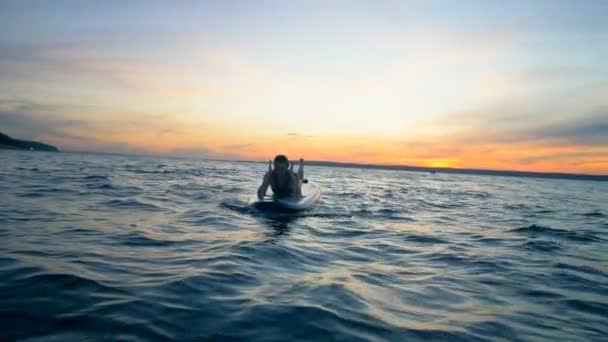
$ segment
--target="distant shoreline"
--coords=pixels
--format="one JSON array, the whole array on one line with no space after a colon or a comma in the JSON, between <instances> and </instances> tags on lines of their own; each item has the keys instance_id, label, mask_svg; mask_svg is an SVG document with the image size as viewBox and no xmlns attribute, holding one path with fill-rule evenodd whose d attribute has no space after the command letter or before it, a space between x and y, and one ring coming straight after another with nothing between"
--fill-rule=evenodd
<instances>
[{"instance_id":1,"label":"distant shoreline","mask_svg":"<svg viewBox=\"0 0 608 342\"><path fill-rule=\"evenodd\" d=\"M13 138L7 135L0 132L0 149L14 150L27 151L38 151L59 152L59 149L56 147L45 143L34 141L22 140Z\"/></svg>"},{"instance_id":2,"label":"distant shoreline","mask_svg":"<svg viewBox=\"0 0 608 342\"><path fill-rule=\"evenodd\" d=\"M533 178L556 179L579 180L608 181L608 175L598 175L584 174L549 172L518 171L504 170L476 169L456 168L434 167L429 167L402 165L370 164L353 163L307 160L304 165L316 166L346 168L370 169L385 170L406 171L435 173L462 174L479 175L518 177ZM238 162L263 163L267 163L267 161L258 161L238 160ZM220 161L231 161L229 160L217 160Z\"/></svg>"},{"instance_id":3,"label":"distant shoreline","mask_svg":"<svg viewBox=\"0 0 608 342\"><path fill-rule=\"evenodd\" d=\"M480 169L456 168L434 167L426 167L402 165L369 164L349 163L322 161L316 161L305 161L306 165L338 167L347 168L380 169L385 170L397 170L436 173L465 174L483 175L525 177L559 179L588 180L608 181L608 175L601 175L579 174L569 173L547 172L519 171Z\"/></svg>"},{"instance_id":4,"label":"distant shoreline","mask_svg":"<svg viewBox=\"0 0 608 342\"><path fill-rule=\"evenodd\" d=\"M312 166L369 169L386 170L407 171L433 173L442 174L440 173L498 176L553 179L578 180L604 181L608 181L608 175L577 174L573 173L521 171L481 169L454 168L436 167L429 167L402 165L370 164L353 163L310 160L306 160L304 165ZM251 163L266 163L269 161L253 160L224 159L214 158L194 157L163 155L110 152L82 151L69 151L62 151L68 153L75 153L124 156L135 156L153 158L188 159L228 162Z\"/></svg>"}]
</instances>

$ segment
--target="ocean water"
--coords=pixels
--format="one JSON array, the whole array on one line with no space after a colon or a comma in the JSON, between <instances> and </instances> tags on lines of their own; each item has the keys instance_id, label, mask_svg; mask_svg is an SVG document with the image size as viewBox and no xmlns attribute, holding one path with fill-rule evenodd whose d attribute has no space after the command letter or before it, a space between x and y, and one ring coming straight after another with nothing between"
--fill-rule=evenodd
<instances>
[{"instance_id":1,"label":"ocean water","mask_svg":"<svg viewBox=\"0 0 608 342\"><path fill-rule=\"evenodd\" d=\"M608 335L608 182L540 179L321 167L306 167L306 177L323 187L322 200L314 210L296 215L258 213L247 206L267 166L263 164L95 154L0 151L0 340L47 341L161 341L165 340L278 341L301 340L330 341L515 341L607 341Z\"/></svg>"}]
</instances>

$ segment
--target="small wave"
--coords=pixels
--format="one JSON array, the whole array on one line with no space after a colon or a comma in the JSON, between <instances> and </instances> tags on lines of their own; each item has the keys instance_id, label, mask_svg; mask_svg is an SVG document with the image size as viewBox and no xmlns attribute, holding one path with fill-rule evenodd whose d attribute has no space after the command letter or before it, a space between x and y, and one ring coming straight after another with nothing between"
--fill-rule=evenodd
<instances>
[{"instance_id":1,"label":"small wave","mask_svg":"<svg viewBox=\"0 0 608 342\"><path fill-rule=\"evenodd\" d=\"M345 213L333 212L311 212L289 213L276 213L253 210L250 214L261 217L272 219L277 219L280 221L290 221L294 219L305 218L327 218L331 219L348 218L352 218L353 216L349 214Z\"/></svg>"},{"instance_id":2,"label":"small wave","mask_svg":"<svg viewBox=\"0 0 608 342\"><path fill-rule=\"evenodd\" d=\"M210 198L212 196L209 194L198 194L193 197L194 200L205 200Z\"/></svg>"},{"instance_id":3,"label":"small wave","mask_svg":"<svg viewBox=\"0 0 608 342\"><path fill-rule=\"evenodd\" d=\"M594 212L590 212L581 214L583 216L590 217L594 217L601 218L606 217L606 215L599 211L592 211Z\"/></svg>"},{"instance_id":4,"label":"small wave","mask_svg":"<svg viewBox=\"0 0 608 342\"><path fill-rule=\"evenodd\" d=\"M451 253L434 253L430 256L430 260L444 263L454 265L470 265L471 262L473 262L470 258Z\"/></svg>"},{"instance_id":5,"label":"small wave","mask_svg":"<svg viewBox=\"0 0 608 342\"><path fill-rule=\"evenodd\" d=\"M116 188L110 184L104 184L100 185L92 185L91 188L103 190L107 190L114 189Z\"/></svg>"},{"instance_id":6,"label":"small wave","mask_svg":"<svg viewBox=\"0 0 608 342\"><path fill-rule=\"evenodd\" d=\"M200 184L194 183L188 183L186 184L173 184L169 186L168 191L173 192L199 190L205 190L205 187L201 186Z\"/></svg>"},{"instance_id":7,"label":"small wave","mask_svg":"<svg viewBox=\"0 0 608 342\"><path fill-rule=\"evenodd\" d=\"M230 187L222 190L224 191L222 192L229 193L239 193L243 191L244 190L243 188L235 187Z\"/></svg>"},{"instance_id":8,"label":"small wave","mask_svg":"<svg viewBox=\"0 0 608 342\"><path fill-rule=\"evenodd\" d=\"M534 225L512 229L511 232L525 234L534 237L538 236L559 237L569 240L581 242L597 242L602 241L602 239L590 233L581 233L573 231L559 229L537 225L533 224Z\"/></svg>"},{"instance_id":9,"label":"small wave","mask_svg":"<svg viewBox=\"0 0 608 342\"><path fill-rule=\"evenodd\" d=\"M113 293L124 293L124 292L96 280L81 276L65 273L32 272L34 273L25 274L20 277L12 279L12 285L10 292L27 293L31 291L39 292L41 287L44 287L48 289L55 289L58 291L73 291L76 289L84 289L97 291L102 290L109 291Z\"/></svg>"},{"instance_id":10,"label":"small wave","mask_svg":"<svg viewBox=\"0 0 608 342\"><path fill-rule=\"evenodd\" d=\"M471 197L480 198L490 198L491 196L491 194L487 192L474 192L470 191L465 193L471 196Z\"/></svg>"},{"instance_id":11,"label":"small wave","mask_svg":"<svg viewBox=\"0 0 608 342\"><path fill-rule=\"evenodd\" d=\"M88 175L90 176L86 176L82 179L86 180L90 180L89 181L93 180L98 181L110 181L109 177L105 176L97 175Z\"/></svg>"},{"instance_id":12,"label":"small wave","mask_svg":"<svg viewBox=\"0 0 608 342\"><path fill-rule=\"evenodd\" d=\"M564 297L562 295L551 291L541 290L531 289L533 290L527 289L520 291L520 294L527 297L535 298L552 299Z\"/></svg>"},{"instance_id":13,"label":"small wave","mask_svg":"<svg viewBox=\"0 0 608 342\"><path fill-rule=\"evenodd\" d=\"M70 234L75 234L85 236L96 236L101 234L99 231L82 227L67 227L63 232L63 233Z\"/></svg>"},{"instance_id":14,"label":"small wave","mask_svg":"<svg viewBox=\"0 0 608 342\"><path fill-rule=\"evenodd\" d=\"M404 238L405 241L414 242L424 243L435 244L439 244L448 243L448 242L442 239L429 236L417 235L409 235L405 237Z\"/></svg>"},{"instance_id":15,"label":"small wave","mask_svg":"<svg viewBox=\"0 0 608 342\"><path fill-rule=\"evenodd\" d=\"M209 199L211 196L207 188L199 184L193 183L186 184L174 184L170 185L166 192L170 194L191 200L200 201Z\"/></svg>"},{"instance_id":16,"label":"small wave","mask_svg":"<svg viewBox=\"0 0 608 342\"><path fill-rule=\"evenodd\" d=\"M554 265L555 269L556 268L577 271L577 272L586 273L592 275L607 275L602 270L594 268L589 266L581 265L575 265L562 262L559 262Z\"/></svg>"},{"instance_id":17,"label":"small wave","mask_svg":"<svg viewBox=\"0 0 608 342\"><path fill-rule=\"evenodd\" d=\"M165 170L149 170L135 169L131 169L130 171L137 174L166 174L175 173L175 171Z\"/></svg>"},{"instance_id":18,"label":"small wave","mask_svg":"<svg viewBox=\"0 0 608 342\"><path fill-rule=\"evenodd\" d=\"M220 206L227 209L243 214L245 214L253 212L253 208L251 206L243 204L230 203L230 202L225 201L220 203Z\"/></svg>"},{"instance_id":19,"label":"small wave","mask_svg":"<svg viewBox=\"0 0 608 342\"><path fill-rule=\"evenodd\" d=\"M355 199L360 199L364 197L364 194L357 192L342 192L337 194L335 194L339 197L343 197Z\"/></svg>"},{"instance_id":20,"label":"small wave","mask_svg":"<svg viewBox=\"0 0 608 342\"><path fill-rule=\"evenodd\" d=\"M512 269L510 262L502 260L489 257L484 258L486 259L481 259L471 260L470 264L479 272L484 272L482 273L491 272L494 274L501 272L506 272Z\"/></svg>"},{"instance_id":21,"label":"small wave","mask_svg":"<svg viewBox=\"0 0 608 342\"><path fill-rule=\"evenodd\" d=\"M27 192L29 193L24 193L19 195L20 197L31 198L38 198L43 197L46 195L41 192Z\"/></svg>"},{"instance_id":22,"label":"small wave","mask_svg":"<svg viewBox=\"0 0 608 342\"><path fill-rule=\"evenodd\" d=\"M545 210L540 210L534 212L537 214L552 214L556 212L554 210L544 209Z\"/></svg>"},{"instance_id":23,"label":"small wave","mask_svg":"<svg viewBox=\"0 0 608 342\"><path fill-rule=\"evenodd\" d=\"M526 210L531 209L531 207L527 205L523 204L508 204L504 206L505 209L514 210Z\"/></svg>"},{"instance_id":24,"label":"small wave","mask_svg":"<svg viewBox=\"0 0 608 342\"><path fill-rule=\"evenodd\" d=\"M258 279L251 274L238 271L229 271L227 270L223 272L217 271L212 271L199 275L185 277L169 281L162 284L162 288L173 293L191 294L195 293L199 295L202 293L227 294L236 294L240 286L254 285L258 284Z\"/></svg>"},{"instance_id":25,"label":"small wave","mask_svg":"<svg viewBox=\"0 0 608 342\"><path fill-rule=\"evenodd\" d=\"M431 202L421 199L420 198L419 202L425 206L443 209L451 209L464 207L465 205L461 203L455 203L451 204L439 203Z\"/></svg>"},{"instance_id":26,"label":"small wave","mask_svg":"<svg viewBox=\"0 0 608 342\"><path fill-rule=\"evenodd\" d=\"M475 237L476 241L480 243L493 246L497 246L501 245L504 241L505 240L498 238L488 237L478 236L480 237Z\"/></svg>"},{"instance_id":27,"label":"small wave","mask_svg":"<svg viewBox=\"0 0 608 342\"><path fill-rule=\"evenodd\" d=\"M362 236L364 236L370 233L370 231L365 229L363 229L347 228L349 229L331 230L330 229L329 233L322 233L316 232L314 233L318 236L329 236L333 235L337 236L341 238L358 238Z\"/></svg>"},{"instance_id":28,"label":"small wave","mask_svg":"<svg viewBox=\"0 0 608 342\"><path fill-rule=\"evenodd\" d=\"M27 266L22 266L17 259L13 259L13 261L8 261L7 259L6 266L8 267L3 267L2 272L2 279L13 283L22 281L22 279L27 278L33 275L37 274L41 274L45 272L44 268L39 267Z\"/></svg>"},{"instance_id":29,"label":"small wave","mask_svg":"<svg viewBox=\"0 0 608 342\"><path fill-rule=\"evenodd\" d=\"M382 196L382 198L386 199L390 199L394 197L393 192L392 190L385 190Z\"/></svg>"},{"instance_id":30,"label":"small wave","mask_svg":"<svg viewBox=\"0 0 608 342\"><path fill-rule=\"evenodd\" d=\"M134 196L139 194L144 191L141 188L132 186L118 186L107 183L102 184L87 184L86 187L91 190L94 191L106 194L109 194L125 196Z\"/></svg>"},{"instance_id":31,"label":"small wave","mask_svg":"<svg viewBox=\"0 0 608 342\"><path fill-rule=\"evenodd\" d=\"M382 215L386 215L390 216L391 215L399 214L402 212L394 209L390 209L386 208L387 209L381 209L376 212Z\"/></svg>"},{"instance_id":32,"label":"small wave","mask_svg":"<svg viewBox=\"0 0 608 342\"><path fill-rule=\"evenodd\" d=\"M559 229L541 226L539 225L533 224L533 225L512 229L511 232L524 233L536 233L540 234L545 233L553 235L557 235L565 233L566 231Z\"/></svg>"},{"instance_id":33,"label":"small wave","mask_svg":"<svg viewBox=\"0 0 608 342\"><path fill-rule=\"evenodd\" d=\"M570 299L566 300L562 300L560 303L570 309L576 310L581 312L585 312L591 314L598 315L604 317L608 311L608 304L586 300L574 299Z\"/></svg>"},{"instance_id":34,"label":"small wave","mask_svg":"<svg viewBox=\"0 0 608 342\"><path fill-rule=\"evenodd\" d=\"M0 269L2 266L15 264L17 261L17 259L12 257L4 256L0 256Z\"/></svg>"},{"instance_id":35,"label":"small wave","mask_svg":"<svg viewBox=\"0 0 608 342\"><path fill-rule=\"evenodd\" d=\"M228 227L235 226L235 224L231 222L231 220L223 215L211 215L207 214L207 215L186 221L191 225L196 226L219 225L217 226Z\"/></svg>"},{"instance_id":36,"label":"small wave","mask_svg":"<svg viewBox=\"0 0 608 342\"><path fill-rule=\"evenodd\" d=\"M309 304L291 305L267 304L261 304L249 308L241 317L242 322L275 322L283 320L288 316L290 321L302 323L299 334L303 340L314 340L321 336L332 337L341 337L345 340L358 340L370 334L383 336L394 334L384 323L371 317L367 319L357 319L354 317L343 317L327 307ZM248 333L254 336L260 333L258 325L252 324L245 324L240 333ZM272 330L264 329L265 334L273 334ZM281 340L278 335L276 340ZM327 327L335 327L332 329Z\"/></svg>"},{"instance_id":37,"label":"small wave","mask_svg":"<svg viewBox=\"0 0 608 342\"><path fill-rule=\"evenodd\" d=\"M61 188L50 188L46 189L42 189L38 191L49 195L58 194L79 194L79 192L75 190L71 189Z\"/></svg>"},{"instance_id":38,"label":"small wave","mask_svg":"<svg viewBox=\"0 0 608 342\"><path fill-rule=\"evenodd\" d=\"M366 209L360 209L362 210L353 211L349 214L353 217L358 217L376 219L384 219L400 221L414 221L414 219L403 215L398 211L391 209L370 210Z\"/></svg>"},{"instance_id":39,"label":"small wave","mask_svg":"<svg viewBox=\"0 0 608 342\"><path fill-rule=\"evenodd\" d=\"M165 247L174 244L174 241L164 240L160 240L147 237L137 233L133 233L128 235L116 238L118 242L124 245L133 247L137 246L138 247Z\"/></svg>"},{"instance_id":40,"label":"small wave","mask_svg":"<svg viewBox=\"0 0 608 342\"><path fill-rule=\"evenodd\" d=\"M327 218L352 218L353 216L347 213L331 212L314 212L312 213L306 213L302 216L304 217L308 217Z\"/></svg>"},{"instance_id":41,"label":"small wave","mask_svg":"<svg viewBox=\"0 0 608 342\"><path fill-rule=\"evenodd\" d=\"M561 247L558 243L550 241L537 240L533 240L527 242L523 245L526 249L543 252L550 252L557 251L561 249Z\"/></svg>"},{"instance_id":42,"label":"small wave","mask_svg":"<svg viewBox=\"0 0 608 342\"><path fill-rule=\"evenodd\" d=\"M478 338L470 339L471 340L480 340L478 336L488 337L490 341L500 340L503 341L514 341L523 340L517 333L517 331L502 322L496 321L487 321L475 323L465 329Z\"/></svg>"},{"instance_id":43,"label":"small wave","mask_svg":"<svg viewBox=\"0 0 608 342\"><path fill-rule=\"evenodd\" d=\"M141 202L135 199L116 199L118 200L113 200L103 203L106 205L114 208L125 209L138 209L157 210L162 209L155 205Z\"/></svg>"}]
</instances>

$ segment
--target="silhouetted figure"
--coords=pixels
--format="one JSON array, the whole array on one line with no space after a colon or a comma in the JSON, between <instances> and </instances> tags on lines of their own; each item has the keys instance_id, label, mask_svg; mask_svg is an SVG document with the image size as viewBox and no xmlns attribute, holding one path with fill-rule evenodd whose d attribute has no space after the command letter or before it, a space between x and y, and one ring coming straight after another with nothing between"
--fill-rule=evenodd
<instances>
[{"instance_id":1,"label":"silhouetted figure","mask_svg":"<svg viewBox=\"0 0 608 342\"><path fill-rule=\"evenodd\" d=\"M273 167L273 163L269 160L269 167L267 172L264 176L263 181L258 190L258 199L263 199L266 194L268 187L270 186L273 192L273 196L276 198L302 198L301 186L304 178L303 163L303 159L300 159L299 169L297 173L293 172L293 165L290 167L288 158L283 155L277 155L274 159L274 170Z\"/></svg>"}]
</instances>

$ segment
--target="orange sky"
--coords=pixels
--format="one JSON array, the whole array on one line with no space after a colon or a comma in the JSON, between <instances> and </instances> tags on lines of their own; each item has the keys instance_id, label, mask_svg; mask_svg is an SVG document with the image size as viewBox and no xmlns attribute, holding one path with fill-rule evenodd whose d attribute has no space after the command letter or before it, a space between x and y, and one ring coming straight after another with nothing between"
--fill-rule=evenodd
<instances>
[{"instance_id":1,"label":"orange sky","mask_svg":"<svg viewBox=\"0 0 608 342\"><path fill-rule=\"evenodd\" d=\"M89 136L87 141L92 142L89 146L81 146L85 150L105 150L116 141L128 141L128 149L117 151L152 154L181 155L218 158L260 160L271 159L275 154L283 153L294 159L302 157L311 160L324 160L349 162L440 167L500 169L548 172L567 172L598 174L608 174L608 147L570 144L554 144L550 142L528 143L495 143L472 144L464 143L465 137L449 137L439 141L410 142L362 136L306 136L295 134L278 136L249 134L216 128L208 130L194 127L183 131L160 133L154 130L141 129L129 129L111 134L102 129L103 134ZM75 141L50 135L41 138L61 146L74 146Z\"/></svg>"},{"instance_id":2,"label":"orange sky","mask_svg":"<svg viewBox=\"0 0 608 342\"><path fill-rule=\"evenodd\" d=\"M43 3L31 8L15 3L0 3L0 31L5 32L0 44L0 130L17 137L47 140L64 150L79 150L264 160L284 152L292 158L368 163L608 174L608 68L603 56L608 55L608 22L594 3L558 3L547 6L535 2L524 6L481 2L469 5L458 2L347 2L328 7L324 2L214 4L209 2L166 5L134 3L122 9L128 22L114 16L115 5L94 1L88 6L55 6Z\"/></svg>"}]
</instances>

